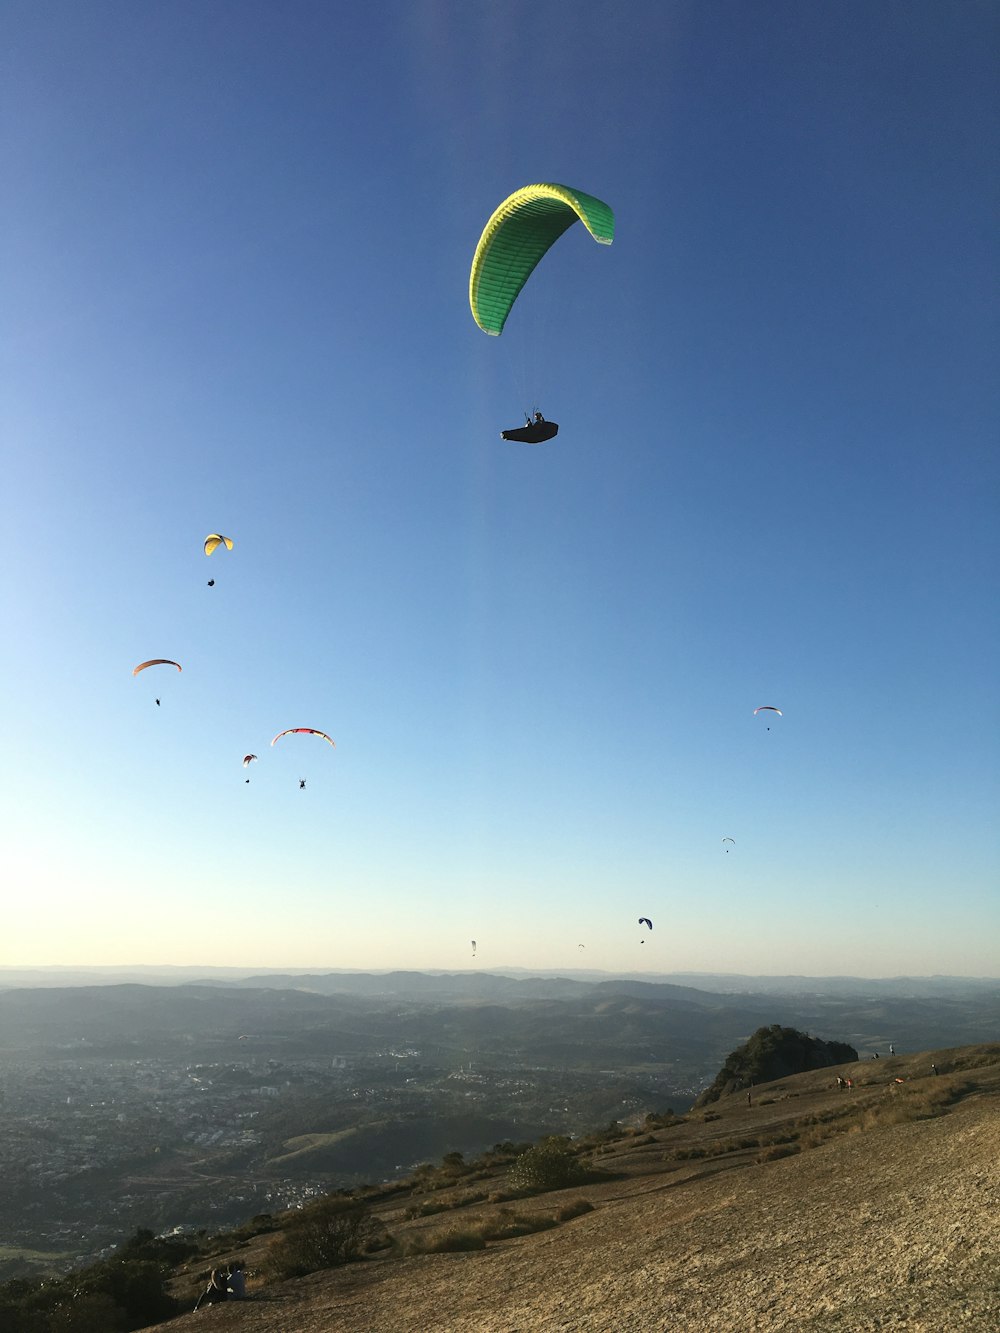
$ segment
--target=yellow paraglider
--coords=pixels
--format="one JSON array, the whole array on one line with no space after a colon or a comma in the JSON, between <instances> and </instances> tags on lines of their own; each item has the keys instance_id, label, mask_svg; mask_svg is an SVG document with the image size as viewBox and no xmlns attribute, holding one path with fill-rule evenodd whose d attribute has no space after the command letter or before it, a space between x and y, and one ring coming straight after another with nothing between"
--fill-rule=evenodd
<instances>
[{"instance_id":1,"label":"yellow paraglider","mask_svg":"<svg viewBox=\"0 0 1000 1333\"><path fill-rule=\"evenodd\" d=\"M221 545L225 545L227 550L232 551L234 544L232 539L217 533L208 534L204 542L204 547L205 555L209 556Z\"/></svg>"}]
</instances>

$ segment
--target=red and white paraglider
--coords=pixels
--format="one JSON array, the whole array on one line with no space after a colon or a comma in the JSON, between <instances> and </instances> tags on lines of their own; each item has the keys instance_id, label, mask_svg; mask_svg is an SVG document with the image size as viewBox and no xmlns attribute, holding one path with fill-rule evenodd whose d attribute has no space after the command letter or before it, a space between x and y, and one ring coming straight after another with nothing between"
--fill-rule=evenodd
<instances>
[{"instance_id":1,"label":"red and white paraglider","mask_svg":"<svg viewBox=\"0 0 1000 1333\"><path fill-rule=\"evenodd\" d=\"M277 734L271 741L271 746L274 746L278 740L287 735L301 734L314 735L328 742L334 748L336 748L335 743L331 737L326 733L317 729L306 727L299 727L287 729ZM299 777L299 789L304 791L306 784L306 779Z\"/></svg>"}]
</instances>

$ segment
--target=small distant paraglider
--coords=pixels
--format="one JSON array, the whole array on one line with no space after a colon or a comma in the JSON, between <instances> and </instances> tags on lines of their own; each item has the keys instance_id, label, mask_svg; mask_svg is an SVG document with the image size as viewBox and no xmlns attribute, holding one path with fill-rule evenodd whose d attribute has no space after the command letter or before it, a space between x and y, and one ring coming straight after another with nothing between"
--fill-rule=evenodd
<instances>
[{"instance_id":1,"label":"small distant paraglider","mask_svg":"<svg viewBox=\"0 0 1000 1333\"><path fill-rule=\"evenodd\" d=\"M735 840L731 837L723 837L722 844L731 843L729 844L735 845ZM728 845L724 848L728 855L729 849Z\"/></svg>"},{"instance_id":2,"label":"small distant paraglider","mask_svg":"<svg viewBox=\"0 0 1000 1333\"><path fill-rule=\"evenodd\" d=\"M303 791L306 787L306 779L303 778L299 778L299 789Z\"/></svg>"},{"instance_id":3,"label":"small distant paraglider","mask_svg":"<svg viewBox=\"0 0 1000 1333\"><path fill-rule=\"evenodd\" d=\"M647 925L650 931L654 928L651 919L643 917L638 919L638 924L642 925L643 924ZM641 937L640 942L644 944L645 940L645 937Z\"/></svg>"},{"instance_id":4,"label":"small distant paraglider","mask_svg":"<svg viewBox=\"0 0 1000 1333\"><path fill-rule=\"evenodd\" d=\"M773 713L780 717L783 716L782 711L774 706L766 705L764 706L760 706L754 709L754 716L760 713ZM770 730L770 725L768 725L767 730Z\"/></svg>"},{"instance_id":5,"label":"small distant paraglider","mask_svg":"<svg viewBox=\"0 0 1000 1333\"><path fill-rule=\"evenodd\" d=\"M242 761L243 766L246 770L251 763L257 761L258 757L256 754L246 754ZM249 777L244 780L249 785L250 780Z\"/></svg>"},{"instance_id":6,"label":"small distant paraglider","mask_svg":"<svg viewBox=\"0 0 1000 1333\"><path fill-rule=\"evenodd\" d=\"M205 538L204 545L204 551L206 556L211 556L220 545L224 545L228 551L232 551L234 544L232 539L217 533L212 533ZM215 587L215 578L208 580L207 587Z\"/></svg>"},{"instance_id":7,"label":"small distant paraglider","mask_svg":"<svg viewBox=\"0 0 1000 1333\"><path fill-rule=\"evenodd\" d=\"M165 665L175 667L180 673L182 670L180 664L175 661L168 659L151 659L141 663L134 667L132 673L135 678L141 672L153 666ZM155 697L155 703L157 707L161 706L161 701L159 697Z\"/></svg>"},{"instance_id":8,"label":"small distant paraglider","mask_svg":"<svg viewBox=\"0 0 1000 1333\"><path fill-rule=\"evenodd\" d=\"M474 938L471 942L472 956L475 957L477 950L477 943Z\"/></svg>"}]
</instances>

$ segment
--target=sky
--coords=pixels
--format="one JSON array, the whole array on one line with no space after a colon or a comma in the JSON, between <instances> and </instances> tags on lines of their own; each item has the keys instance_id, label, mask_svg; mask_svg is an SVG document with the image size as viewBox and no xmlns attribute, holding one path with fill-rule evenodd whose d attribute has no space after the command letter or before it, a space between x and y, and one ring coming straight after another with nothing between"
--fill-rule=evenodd
<instances>
[{"instance_id":1,"label":"sky","mask_svg":"<svg viewBox=\"0 0 1000 1333\"><path fill-rule=\"evenodd\" d=\"M620 9L537 0L150 4L6 0L0 18L0 440L4 481L0 537L2 965L111 964L780 973L1000 975L1000 711L998 705L997 55L1000 15L992 3L639 0ZM555 180L607 200L617 219L611 248L573 226L533 273L499 339L477 329L467 301L472 252L492 209L522 184ZM539 448L499 440L536 407L561 428ZM327 731L337 749L312 736L271 737L291 726ZM206 560L202 542L215 531L235 541ZM131 675L155 656L183 665Z\"/></svg>"}]
</instances>

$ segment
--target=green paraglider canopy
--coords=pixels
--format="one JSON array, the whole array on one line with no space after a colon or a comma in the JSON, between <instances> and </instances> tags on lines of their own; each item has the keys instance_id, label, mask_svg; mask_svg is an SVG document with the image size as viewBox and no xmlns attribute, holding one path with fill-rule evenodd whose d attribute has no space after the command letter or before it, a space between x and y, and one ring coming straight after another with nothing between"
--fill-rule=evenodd
<instances>
[{"instance_id":1,"label":"green paraglider canopy","mask_svg":"<svg viewBox=\"0 0 1000 1333\"><path fill-rule=\"evenodd\" d=\"M591 195L559 184L541 183L523 187L512 194L498 207L488 221L475 251L470 277L470 305L477 324L488 334L499 335L518 295L535 267L554 242L579 219L598 243L611 245L614 235L614 215L609 205Z\"/></svg>"}]
</instances>

